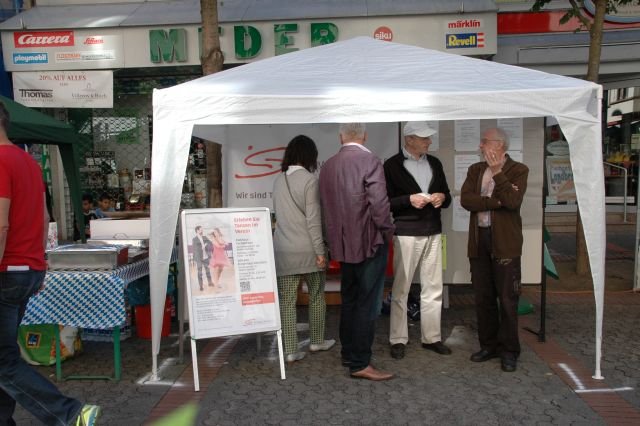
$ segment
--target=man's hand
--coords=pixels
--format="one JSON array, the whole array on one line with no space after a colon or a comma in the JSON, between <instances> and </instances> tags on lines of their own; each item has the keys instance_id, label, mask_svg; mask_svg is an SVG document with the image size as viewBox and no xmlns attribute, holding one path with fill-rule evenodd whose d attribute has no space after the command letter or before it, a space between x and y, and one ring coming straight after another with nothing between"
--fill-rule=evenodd
<instances>
[{"instance_id":1,"label":"man's hand","mask_svg":"<svg viewBox=\"0 0 640 426\"><path fill-rule=\"evenodd\" d=\"M432 200L430 197L426 197L425 194L419 193L418 194L414 194L410 195L410 200L411 204L414 208L421 209L425 206Z\"/></svg>"},{"instance_id":2,"label":"man's hand","mask_svg":"<svg viewBox=\"0 0 640 426\"><path fill-rule=\"evenodd\" d=\"M326 263L326 259L324 255L316 255L316 264L319 269L325 269L327 265Z\"/></svg>"},{"instance_id":3,"label":"man's hand","mask_svg":"<svg viewBox=\"0 0 640 426\"><path fill-rule=\"evenodd\" d=\"M505 153L500 151L492 150L485 150L485 159L491 170L494 176L495 175L501 172L501 168L504 162L505 157Z\"/></svg>"},{"instance_id":4,"label":"man's hand","mask_svg":"<svg viewBox=\"0 0 640 426\"><path fill-rule=\"evenodd\" d=\"M446 198L445 194L443 193L432 193L431 196L431 203L434 207L435 208L440 208L444 202Z\"/></svg>"}]
</instances>

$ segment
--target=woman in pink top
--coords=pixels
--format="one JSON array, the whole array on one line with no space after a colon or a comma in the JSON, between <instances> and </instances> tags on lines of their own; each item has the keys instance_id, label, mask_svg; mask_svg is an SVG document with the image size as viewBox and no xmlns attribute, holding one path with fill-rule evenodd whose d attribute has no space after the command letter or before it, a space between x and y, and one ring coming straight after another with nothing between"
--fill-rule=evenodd
<instances>
[{"instance_id":1,"label":"woman in pink top","mask_svg":"<svg viewBox=\"0 0 640 426\"><path fill-rule=\"evenodd\" d=\"M226 242L219 228L215 228L210 234L212 245L212 255L210 259L210 266L213 271L213 283L219 288L223 287L220 282L220 278L224 267L229 266L230 262L225 251Z\"/></svg>"}]
</instances>

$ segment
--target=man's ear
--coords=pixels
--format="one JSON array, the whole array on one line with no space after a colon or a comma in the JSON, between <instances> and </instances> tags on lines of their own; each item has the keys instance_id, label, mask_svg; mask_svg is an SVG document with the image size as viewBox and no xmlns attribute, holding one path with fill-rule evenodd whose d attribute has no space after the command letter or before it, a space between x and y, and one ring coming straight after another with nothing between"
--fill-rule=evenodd
<instances>
[{"instance_id":1,"label":"man's ear","mask_svg":"<svg viewBox=\"0 0 640 426\"><path fill-rule=\"evenodd\" d=\"M363 143L367 141L368 134L365 130L363 137Z\"/></svg>"}]
</instances>

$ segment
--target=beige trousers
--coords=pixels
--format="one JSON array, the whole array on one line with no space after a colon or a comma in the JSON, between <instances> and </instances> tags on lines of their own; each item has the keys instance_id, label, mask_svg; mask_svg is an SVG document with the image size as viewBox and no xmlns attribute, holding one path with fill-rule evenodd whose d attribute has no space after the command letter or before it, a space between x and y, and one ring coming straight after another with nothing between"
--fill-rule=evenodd
<instances>
[{"instance_id":1,"label":"beige trousers","mask_svg":"<svg viewBox=\"0 0 640 426\"><path fill-rule=\"evenodd\" d=\"M399 343L406 344L408 340L407 307L407 300L412 281L417 267L420 266L420 280L421 288L420 301L421 343L433 343L441 340L441 319L443 284L442 270L441 234L426 236L394 236L394 278L392 292L390 323L390 343L395 344Z\"/></svg>"}]
</instances>

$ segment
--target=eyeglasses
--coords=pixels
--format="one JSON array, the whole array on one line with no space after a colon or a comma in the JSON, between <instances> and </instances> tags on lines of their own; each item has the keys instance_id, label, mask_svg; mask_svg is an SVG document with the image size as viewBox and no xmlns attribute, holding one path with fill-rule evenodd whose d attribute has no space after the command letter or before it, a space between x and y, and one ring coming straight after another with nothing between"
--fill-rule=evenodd
<instances>
[{"instance_id":1,"label":"eyeglasses","mask_svg":"<svg viewBox=\"0 0 640 426\"><path fill-rule=\"evenodd\" d=\"M485 144L489 142L504 142L503 140L499 139L494 139L482 138L480 142L483 144Z\"/></svg>"}]
</instances>

